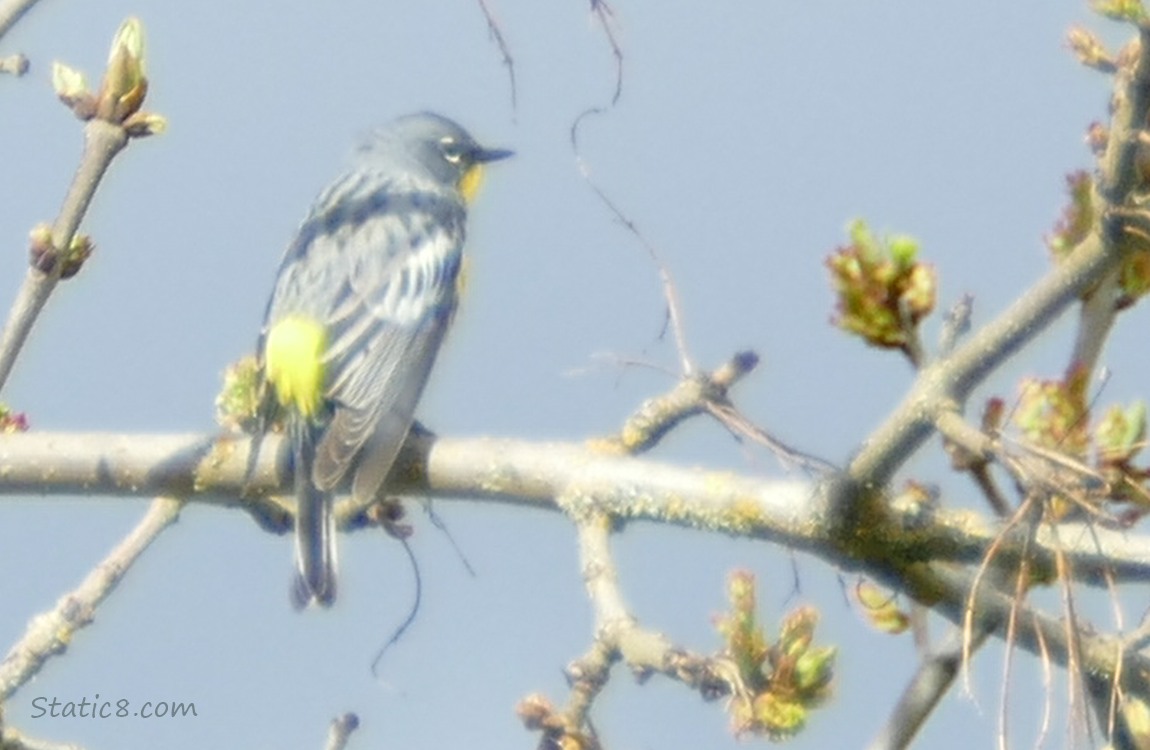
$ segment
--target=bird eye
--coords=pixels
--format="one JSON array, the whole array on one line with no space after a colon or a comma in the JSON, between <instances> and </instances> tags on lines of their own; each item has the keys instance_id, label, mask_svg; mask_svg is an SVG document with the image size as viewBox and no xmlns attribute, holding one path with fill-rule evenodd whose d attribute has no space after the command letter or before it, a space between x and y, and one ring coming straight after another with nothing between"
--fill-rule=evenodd
<instances>
[{"instance_id":1,"label":"bird eye","mask_svg":"<svg viewBox=\"0 0 1150 750\"><path fill-rule=\"evenodd\" d=\"M440 145L443 156L449 162L453 164L459 164L463 158L465 150L454 138L447 136L440 140Z\"/></svg>"}]
</instances>

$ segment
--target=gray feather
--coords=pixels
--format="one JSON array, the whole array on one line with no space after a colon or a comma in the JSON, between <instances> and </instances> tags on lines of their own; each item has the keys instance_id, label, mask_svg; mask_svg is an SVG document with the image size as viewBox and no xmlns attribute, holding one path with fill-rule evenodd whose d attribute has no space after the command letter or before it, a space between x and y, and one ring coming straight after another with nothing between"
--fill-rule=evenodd
<instances>
[{"instance_id":1,"label":"gray feather","mask_svg":"<svg viewBox=\"0 0 1150 750\"><path fill-rule=\"evenodd\" d=\"M459 125L430 112L401 118L374 133L357 153L354 167L330 185L316 200L284 256L266 312L258 350L264 356L267 332L280 320L298 316L321 325L325 333L323 402L318 414L288 411L296 469L298 573L293 591L297 605L330 604L335 595L335 544L331 494L350 478L356 500L372 499L380 490L411 425L418 402L455 309L466 213L459 183L474 165L508 156L508 151L482 149Z\"/></svg>"},{"instance_id":2,"label":"gray feather","mask_svg":"<svg viewBox=\"0 0 1150 750\"><path fill-rule=\"evenodd\" d=\"M315 602L325 607L333 604L336 594L336 574L335 529L331 495L320 490L311 481L311 466L314 449L312 427L297 421L293 424L294 454L294 466L297 502L296 525L296 573L291 592L293 606L299 610Z\"/></svg>"}]
</instances>

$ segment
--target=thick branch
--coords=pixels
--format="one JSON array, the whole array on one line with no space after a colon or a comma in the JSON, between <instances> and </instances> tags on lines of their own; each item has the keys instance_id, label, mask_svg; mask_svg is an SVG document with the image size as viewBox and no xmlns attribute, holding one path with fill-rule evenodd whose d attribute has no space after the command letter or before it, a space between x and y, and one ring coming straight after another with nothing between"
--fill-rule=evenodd
<instances>
[{"instance_id":1,"label":"thick branch","mask_svg":"<svg viewBox=\"0 0 1150 750\"><path fill-rule=\"evenodd\" d=\"M870 566L935 561L979 564L1004 528L968 512L909 507L850 525L832 515L828 499L836 491L827 484L763 478L673 465L638 457L607 455L579 443L536 443L508 440L419 438L409 441L390 479L391 490L445 498L476 497L527 507L558 511L554 498L564 496L564 509L573 515L605 513L621 521L650 521L774 542L817 555L841 568L867 570ZM271 496L291 493L286 447L280 435L267 435L250 477L247 473L250 439L245 436L72 434L28 433L0 435L0 495L175 495L196 501L241 507L270 517L291 512ZM1150 580L1150 538L1082 523L1063 523L1056 540L1047 525L1039 528L1031 545L1030 564L1038 571L1053 571L1059 549L1071 563L1077 580L1104 586L1109 574L1117 582ZM1010 567L1021 558L1022 531L999 542L995 564ZM336 515L345 529L357 521L350 504L340 502Z\"/></svg>"},{"instance_id":2,"label":"thick branch","mask_svg":"<svg viewBox=\"0 0 1150 750\"><path fill-rule=\"evenodd\" d=\"M407 446L392 481L392 488L444 497L479 497L536 508L559 509L552 498L563 497L563 509L577 521L603 514L621 520L647 520L775 542L816 555L837 566L870 574L961 623L973 575L970 570L937 562L946 558L977 565L996 542L995 565L1016 566L1023 540L970 514L911 508L853 525L831 518L829 498L835 491L829 484L758 479L723 472L689 469L628 456L606 456L580 444L537 444L504 440L445 440L422 435ZM268 436L247 488L257 497L242 501L250 439L224 437L215 442L202 436L57 435L25 433L0 436L0 494L27 493L174 494L245 506L266 502L265 493L290 491L290 482L276 456L284 448L282 437ZM1055 556L1061 549L1077 579L1094 582L1150 579L1150 540L1114 531L1077 524L1061 524L1056 536L1049 526L1040 526L1030 542L1029 564L1038 576L1043 567L1054 571ZM1036 612L1018 620L1017 644L1033 652L1044 649L1065 665L1070 647L1062 622ZM991 628L1002 638L1014 595L991 587L987 576L977 596L979 616L974 625ZM1099 680L1113 674L1121 654L1117 640L1083 635L1083 668ZM1133 688L1150 673L1150 659L1128 655L1122 674ZM345 527L354 521L344 502L336 512Z\"/></svg>"},{"instance_id":3,"label":"thick branch","mask_svg":"<svg viewBox=\"0 0 1150 750\"><path fill-rule=\"evenodd\" d=\"M943 642L926 654L879 734L868 746L868 750L900 750L909 746L915 737L952 685L962 664L965 652L980 647L990 633L985 627L979 631L968 645L961 627L954 627Z\"/></svg>"},{"instance_id":4,"label":"thick branch","mask_svg":"<svg viewBox=\"0 0 1150 750\"><path fill-rule=\"evenodd\" d=\"M1139 58L1116 78L1116 105L1105 153L1100 161L1099 216L1094 229L1074 251L1005 312L965 341L951 354L922 371L905 400L866 442L850 468L851 476L860 483L886 484L898 469L931 435L934 420L940 412L957 408L986 377L1046 328L1085 292L1120 266L1130 251L1115 240L1119 237L1118 212L1127 204L1137 184L1138 135L1144 130L1150 108L1150 30L1141 28Z\"/></svg>"},{"instance_id":5,"label":"thick branch","mask_svg":"<svg viewBox=\"0 0 1150 750\"><path fill-rule=\"evenodd\" d=\"M1064 262L1050 271L1038 284L996 319L958 345L953 354L925 368L916 380L908 395L889 418L872 434L850 467L851 474L862 482L888 483L896 471L932 435L934 420L943 412L952 411L994 370L1051 324L1082 292L1118 263L1117 255L1096 235L1092 235Z\"/></svg>"},{"instance_id":6,"label":"thick branch","mask_svg":"<svg viewBox=\"0 0 1150 750\"><path fill-rule=\"evenodd\" d=\"M1016 610L1014 635L1015 644L1034 654L1047 654L1060 666L1067 667L1072 649L1071 636L1066 623L1062 619L1022 606L1012 594L981 585L975 595L975 628L987 627L1004 636L1012 609ZM1121 688L1136 695L1150 695L1150 656L1126 650L1122 641L1118 638L1094 634L1079 633L1082 673L1089 681L1104 686L1107 691L1116 671L1121 669ZM969 573L944 564L933 564L928 566L915 566L900 572L897 579L913 596L933 602L933 609L962 627L967 614L966 608L974 578Z\"/></svg>"}]
</instances>

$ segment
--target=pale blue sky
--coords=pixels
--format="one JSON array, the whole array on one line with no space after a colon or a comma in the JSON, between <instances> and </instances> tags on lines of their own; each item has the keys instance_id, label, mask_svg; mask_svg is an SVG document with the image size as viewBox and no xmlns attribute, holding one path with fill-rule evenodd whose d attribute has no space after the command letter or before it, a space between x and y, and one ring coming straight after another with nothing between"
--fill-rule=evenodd
<instances>
[{"instance_id":1,"label":"pale blue sky","mask_svg":"<svg viewBox=\"0 0 1150 750\"><path fill-rule=\"evenodd\" d=\"M279 257L312 198L338 171L357 134L400 114L429 107L457 119L487 145L516 148L517 158L495 166L472 216L469 296L419 412L441 434L577 440L614 430L627 413L672 382L656 372L603 366L596 354L644 357L674 368L674 350L657 340L663 316L658 281L641 247L617 225L579 176L567 139L571 121L582 109L607 105L615 82L611 52L583 1L491 0L516 62L519 107L511 110L507 78L475 0L283 3L50 0L7 35L0 52L25 51L34 67L24 79L0 78L5 196L0 215L0 309L25 273L27 230L55 215L80 151L80 126L54 99L49 83L50 60L61 59L97 78L115 27L133 13L148 29L149 108L170 118L168 134L133 144L117 161L85 225L99 249L79 278L59 288L3 395L39 429L184 432L213 430L213 402L224 366L251 350ZM1091 163L1082 137L1089 121L1104 118L1109 80L1079 68L1063 45L1069 24L1080 21L1123 38L1078 2L731 2L695 4L619 0L614 5L627 73L620 104L584 125L582 145L593 175L656 245L679 282L693 353L708 367L749 346L763 355L763 367L735 392L746 413L786 440L833 460L844 460L897 401L912 375L900 357L867 349L829 326L833 303L822 262L861 215L879 230L913 233L940 272L940 303L975 294L975 325L1001 309L1048 266L1042 239L1061 210L1064 174ZM513 713L515 702L532 691L565 698L561 668L585 649L591 637L571 526L561 517L463 501L437 505L479 575L470 579L445 539L411 506L425 587L421 618L385 662L383 686L368 671L376 648L406 612L413 585L400 548L382 535L362 533L341 540L342 597L333 611L297 614L288 606L291 540L262 533L244 514L192 506L144 557L86 631L8 706L7 721L35 736L98 748L321 747L329 718L350 709L363 719L352 748L534 747ZM777 622L792 586L792 558L769 546L638 525L616 540L624 589L642 621L700 652L718 647L710 618L722 608L725 575L738 565L757 572L765 618ZM12 644L31 617L75 585L142 515L142 499L2 499L0 503L0 644ZM802 598L823 610L819 638L841 646L837 695L793 747L861 747L880 727L914 665L912 643L871 631L844 601L834 569L799 556ZM659 678L638 689L620 669L594 717L611 750L736 747L720 706ZM974 700L955 691L923 734L919 748L987 747L994 736L1002 649L994 646L977 660ZM113 699L195 701L198 719L49 721L30 717L35 696L77 699L97 693ZM719 428L700 419L672 435L657 458L773 474L780 470L768 456L749 456ZM1109 400L1128 399L1145 388L1144 310L1123 320L1110 352ZM1037 670L1019 669L1011 703L1020 747L1032 742L1043 690ZM1056 336L1012 364L999 393L1023 373L1056 375L1066 355ZM927 482L946 478L944 463L924 454L912 467Z\"/></svg>"}]
</instances>

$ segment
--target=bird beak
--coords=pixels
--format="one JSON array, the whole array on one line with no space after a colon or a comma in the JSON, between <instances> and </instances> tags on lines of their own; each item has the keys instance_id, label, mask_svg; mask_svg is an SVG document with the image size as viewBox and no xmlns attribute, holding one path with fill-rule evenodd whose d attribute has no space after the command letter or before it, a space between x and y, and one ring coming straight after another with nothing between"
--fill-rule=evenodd
<instances>
[{"instance_id":1,"label":"bird beak","mask_svg":"<svg viewBox=\"0 0 1150 750\"><path fill-rule=\"evenodd\" d=\"M515 152L507 149L488 149L480 148L475 151L472 158L477 163L486 163L504 159L513 156Z\"/></svg>"}]
</instances>

